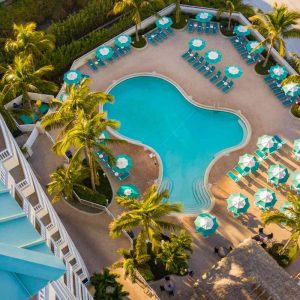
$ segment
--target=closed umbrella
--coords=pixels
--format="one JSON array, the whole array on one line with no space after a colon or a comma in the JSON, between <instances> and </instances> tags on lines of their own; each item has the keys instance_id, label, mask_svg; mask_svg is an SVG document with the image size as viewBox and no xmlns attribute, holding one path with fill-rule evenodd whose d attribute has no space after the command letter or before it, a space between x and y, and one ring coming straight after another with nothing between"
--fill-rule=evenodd
<instances>
[{"instance_id":1,"label":"closed umbrella","mask_svg":"<svg viewBox=\"0 0 300 300\"><path fill-rule=\"evenodd\" d=\"M258 148L263 152L272 153L273 153L278 150L279 146L278 142L275 140L273 136L266 135L262 135L264 136L259 137L257 143Z\"/></svg>"},{"instance_id":2,"label":"closed umbrella","mask_svg":"<svg viewBox=\"0 0 300 300\"><path fill-rule=\"evenodd\" d=\"M292 175L292 188L296 190L299 190L300 188L300 170L295 171Z\"/></svg>"},{"instance_id":3,"label":"closed umbrella","mask_svg":"<svg viewBox=\"0 0 300 300\"><path fill-rule=\"evenodd\" d=\"M234 29L234 33L238 36L246 36L250 34L251 33L250 29L245 26L239 25L237 26L235 26Z\"/></svg>"},{"instance_id":4,"label":"closed umbrella","mask_svg":"<svg viewBox=\"0 0 300 300\"><path fill-rule=\"evenodd\" d=\"M101 46L96 49L96 56L99 58L104 60L109 59L111 58L114 52L112 48L108 46Z\"/></svg>"},{"instance_id":5,"label":"closed umbrella","mask_svg":"<svg viewBox=\"0 0 300 300\"><path fill-rule=\"evenodd\" d=\"M227 77L232 78L237 78L241 77L243 73L242 69L238 66L232 65L228 66L226 66L224 70L224 74L225 73Z\"/></svg>"},{"instance_id":6,"label":"closed umbrella","mask_svg":"<svg viewBox=\"0 0 300 300\"><path fill-rule=\"evenodd\" d=\"M69 85L74 84L79 84L82 78L82 73L80 71L76 70L68 70L64 75L64 82L65 82Z\"/></svg>"},{"instance_id":7,"label":"closed umbrella","mask_svg":"<svg viewBox=\"0 0 300 300\"><path fill-rule=\"evenodd\" d=\"M293 148L294 153L300 154L300 139L298 139L294 141Z\"/></svg>"},{"instance_id":8,"label":"closed umbrella","mask_svg":"<svg viewBox=\"0 0 300 300\"><path fill-rule=\"evenodd\" d=\"M132 167L132 160L128 155L124 154L120 154L115 157L116 161L116 166L114 167L114 171L120 173L124 173L130 171L130 170Z\"/></svg>"},{"instance_id":9,"label":"closed umbrella","mask_svg":"<svg viewBox=\"0 0 300 300\"><path fill-rule=\"evenodd\" d=\"M275 206L274 205L276 204L277 200L275 192L267 188L262 188L258 190L257 191L254 195L255 199L255 205L261 209L261 210L265 210Z\"/></svg>"},{"instance_id":10,"label":"closed umbrella","mask_svg":"<svg viewBox=\"0 0 300 300\"><path fill-rule=\"evenodd\" d=\"M208 213L202 213L198 215L194 222L196 229L196 231L200 233L205 237L206 237L211 234L212 234L217 230L218 226L217 220L216 217Z\"/></svg>"},{"instance_id":11,"label":"closed umbrella","mask_svg":"<svg viewBox=\"0 0 300 300\"><path fill-rule=\"evenodd\" d=\"M210 50L206 52L205 51L204 57L207 62L213 64L220 62L222 58L222 55L220 51L216 50Z\"/></svg>"},{"instance_id":12,"label":"closed umbrella","mask_svg":"<svg viewBox=\"0 0 300 300\"><path fill-rule=\"evenodd\" d=\"M268 177L269 181L275 185L277 185L281 183L285 183L288 179L289 175L287 168L279 164L274 164L276 165L272 165L268 170Z\"/></svg>"},{"instance_id":13,"label":"closed umbrella","mask_svg":"<svg viewBox=\"0 0 300 300\"><path fill-rule=\"evenodd\" d=\"M161 18L156 20L156 26L159 28L166 29L170 27L171 27L171 26L173 23L172 19L168 17L163 17Z\"/></svg>"},{"instance_id":14,"label":"closed umbrella","mask_svg":"<svg viewBox=\"0 0 300 300\"><path fill-rule=\"evenodd\" d=\"M295 97L293 96L299 96L300 94L300 85L295 83L291 83L284 85L282 88L285 94L288 95Z\"/></svg>"},{"instance_id":15,"label":"closed umbrella","mask_svg":"<svg viewBox=\"0 0 300 300\"><path fill-rule=\"evenodd\" d=\"M274 65L276 66L272 66L269 70L269 73L271 77L277 80L282 80L287 77L288 73L287 69L285 67L278 65Z\"/></svg>"},{"instance_id":16,"label":"closed umbrella","mask_svg":"<svg viewBox=\"0 0 300 300\"><path fill-rule=\"evenodd\" d=\"M189 49L194 50L200 50L204 49L206 45L206 41L200 38L194 38L189 41Z\"/></svg>"},{"instance_id":17,"label":"closed umbrella","mask_svg":"<svg viewBox=\"0 0 300 300\"><path fill-rule=\"evenodd\" d=\"M248 198L244 195L240 193L233 193L235 194L231 194L227 200L227 209L233 213L234 217L238 217L241 214L246 213L250 206L250 204Z\"/></svg>"},{"instance_id":18,"label":"closed umbrella","mask_svg":"<svg viewBox=\"0 0 300 300\"><path fill-rule=\"evenodd\" d=\"M258 47L259 43L256 41L251 41L246 44L246 48L249 53L256 53L258 54L263 52L264 50L265 49L261 46Z\"/></svg>"},{"instance_id":19,"label":"closed umbrella","mask_svg":"<svg viewBox=\"0 0 300 300\"><path fill-rule=\"evenodd\" d=\"M245 155L239 157L239 163L238 163L242 170L246 172L251 172L251 173L256 171L259 167L259 163L257 159L254 155L247 154L243 154Z\"/></svg>"},{"instance_id":20,"label":"closed umbrella","mask_svg":"<svg viewBox=\"0 0 300 300\"><path fill-rule=\"evenodd\" d=\"M138 189L135 185L129 184L125 185L120 186L117 192L117 195L126 197L131 198L138 198L140 195L140 193Z\"/></svg>"},{"instance_id":21,"label":"closed umbrella","mask_svg":"<svg viewBox=\"0 0 300 300\"><path fill-rule=\"evenodd\" d=\"M203 11L199 11L201 12L197 13L196 18L199 22L210 22L213 16L210 12Z\"/></svg>"},{"instance_id":22,"label":"closed umbrella","mask_svg":"<svg viewBox=\"0 0 300 300\"><path fill-rule=\"evenodd\" d=\"M122 48L125 47L129 46L131 44L132 40L130 36L125 34L124 34L117 36L114 40L114 41L117 46Z\"/></svg>"}]
</instances>

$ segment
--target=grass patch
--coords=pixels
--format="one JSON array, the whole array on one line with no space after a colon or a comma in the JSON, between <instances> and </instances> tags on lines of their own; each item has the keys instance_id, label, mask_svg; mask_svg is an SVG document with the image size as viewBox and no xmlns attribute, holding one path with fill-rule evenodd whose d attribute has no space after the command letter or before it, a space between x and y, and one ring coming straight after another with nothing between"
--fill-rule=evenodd
<instances>
[{"instance_id":1,"label":"grass patch","mask_svg":"<svg viewBox=\"0 0 300 300\"><path fill-rule=\"evenodd\" d=\"M142 36L139 36L139 41L136 40L136 37L134 37L132 43L133 47L137 48L141 48L145 47L147 42L146 43L146 39Z\"/></svg>"},{"instance_id":2,"label":"grass patch","mask_svg":"<svg viewBox=\"0 0 300 300\"><path fill-rule=\"evenodd\" d=\"M265 61L258 62L255 66L255 70L258 74L262 75L266 75L269 74L268 71L274 64L274 62L270 60L269 60L266 66L265 67L263 66L264 62Z\"/></svg>"},{"instance_id":3,"label":"grass patch","mask_svg":"<svg viewBox=\"0 0 300 300\"><path fill-rule=\"evenodd\" d=\"M298 118L300 118L300 102L296 102L298 103L293 104L291 108L291 111L294 116Z\"/></svg>"}]
</instances>

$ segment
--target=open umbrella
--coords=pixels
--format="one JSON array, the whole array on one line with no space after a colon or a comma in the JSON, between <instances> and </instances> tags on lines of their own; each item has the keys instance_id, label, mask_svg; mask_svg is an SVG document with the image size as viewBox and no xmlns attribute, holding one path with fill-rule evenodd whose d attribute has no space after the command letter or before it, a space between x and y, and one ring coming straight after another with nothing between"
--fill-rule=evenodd
<instances>
[{"instance_id":1,"label":"open umbrella","mask_svg":"<svg viewBox=\"0 0 300 300\"><path fill-rule=\"evenodd\" d=\"M131 37L129 35L123 34L118 36L114 39L114 41L117 46L123 48L121 47L126 47L130 45L132 41Z\"/></svg>"},{"instance_id":2,"label":"open umbrella","mask_svg":"<svg viewBox=\"0 0 300 300\"><path fill-rule=\"evenodd\" d=\"M116 161L116 166L113 168L115 172L122 173L128 172L132 167L132 160L128 155L124 154L120 154L115 157Z\"/></svg>"},{"instance_id":3,"label":"open umbrella","mask_svg":"<svg viewBox=\"0 0 300 300\"><path fill-rule=\"evenodd\" d=\"M257 143L258 148L263 152L272 153L273 153L278 150L279 146L278 142L275 140L273 136L266 135L262 135L264 136L259 137Z\"/></svg>"},{"instance_id":4,"label":"open umbrella","mask_svg":"<svg viewBox=\"0 0 300 300\"><path fill-rule=\"evenodd\" d=\"M214 233L218 227L218 225L216 217L208 213L202 213L198 215L194 222L196 229L196 231L200 233L205 237L206 237L209 235Z\"/></svg>"},{"instance_id":5,"label":"open umbrella","mask_svg":"<svg viewBox=\"0 0 300 300\"><path fill-rule=\"evenodd\" d=\"M130 198L138 198L140 195L140 193L138 189L135 185L129 184L125 185L120 186L117 192L117 195L122 196L124 196Z\"/></svg>"},{"instance_id":6,"label":"open umbrella","mask_svg":"<svg viewBox=\"0 0 300 300\"><path fill-rule=\"evenodd\" d=\"M295 171L292 175L292 188L296 190L299 190L300 188L300 170Z\"/></svg>"},{"instance_id":7,"label":"open umbrella","mask_svg":"<svg viewBox=\"0 0 300 300\"><path fill-rule=\"evenodd\" d=\"M234 33L238 36L246 36L250 34L251 33L250 29L245 26L241 25L237 25L239 26L235 26L234 29Z\"/></svg>"},{"instance_id":8,"label":"open umbrella","mask_svg":"<svg viewBox=\"0 0 300 300\"><path fill-rule=\"evenodd\" d=\"M241 77L243 73L242 69L238 66L232 65L230 65L225 67L224 72L225 73L227 77L232 78L237 78Z\"/></svg>"},{"instance_id":9,"label":"open umbrella","mask_svg":"<svg viewBox=\"0 0 300 300\"><path fill-rule=\"evenodd\" d=\"M189 41L189 49L194 50L200 50L204 49L206 45L206 41L200 38L194 38Z\"/></svg>"},{"instance_id":10,"label":"open umbrella","mask_svg":"<svg viewBox=\"0 0 300 300\"><path fill-rule=\"evenodd\" d=\"M279 164L273 164L268 170L268 178L270 182L276 185L281 184L279 183L284 183L288 180L289 174L287 168Z\"/></svg>"},{"instance_id":11,"label":"open umbrella","mask_svg":"<svg viewBox=\"0 0 300 300\"><path fill-rule=\"evenodd\" d=\"M222 55L220 51L216 50L210 50L206 52L205 51L204 57L207 62L213 64L220 62L222 58Z\"/></svg>"},{"instance_id":12,"label":"open umbrella","mask_svg":"<svg viewBox=\"0 0 300 300\"><path fill-rule=\"evenodd\" d=\"M246 44L246 48L249 53L256 53L258 54L263 52L264 48L265 47L259 46L261 47L255 48L260 44L256 41L250 41Z\"/></svg>"},{"instance_id":13,"label":"open umbrella","mask_svg":"<svg viewBox=\"0 0 300 300\"><path fill-rule=\"evenodd\" d=\"M269 73L271 77L277 80L282 80L287 77L288 73L287 69L285 67L278 65L274 65L276 66L272 66L269 70Z\"/></svg>"},{"instance_id":14,"label":"open umbrella","mask_svg":"<svg viewBox=\"0 0 300 300\"><path fill-rule=\"evenodd\" d=\"M282 88L284 92L286 95L295 96L299 96L300 94L300 84L293 83L289 83L289 84L284 85Z\"/></svg>"},{"instance_id":15,"label":"open umbrella","mask_svg":"<svg viewBox=\"0 0 300 300\"><path fill-rule=\"evenodd\" d=\"M196 19L200 22L210 22L213 16L210 12L202 11L200 11L200 12L196 14Z\"/></svg>"},{"instance_id":16,"label":"open umbrella","mask_svg":"<svg viewBox=\"0 0 300 300\"><path fill-rule=\"evenodd\" d=\"M251 172L251 173L256 171L259 167L259 163L257 159L254 155L246 154L245 154L239 157L239 163L238 163L242 170L246 172Z\"/></svg>"},{"instance_id":17,"label":"open umbrella","mask_svg":"<svg viewBox=\"0 0 300 300\"><path fill-rule=\"evenodd\" d=\"M294 141L293 148L294 153L296 153L300 154L300 139L298 139Z\"/></svg>"},{"instance_id":18,"label":"open umbrella","mask_svg":"<svg viewBox=\"0 0 300 300\"><path fill-rule=\"evenodd\" d=\"M238 217L241 214L246 213L250 206L250 204L248 198L244 195L240 193L234 193L229 196L227 200L227 206L228 210L232 212L234 216L234 217Z\"/></svg>"},{"instance_id":19,"label":"open umbrella","mask_svg":"<svg viewBox=\"0 0 300 300\"><path fill-rule=\"evenodd\" d=\"M82 78L82 73L80 71L76 70L68 70L64 75L64 82L65 82L69 85L74 84L79 84Z\"/></svg>"},{"instance_id":20,"label":"open umbrella","mask_svg":"<svg viewBox=\"0 0 300 300\"><path fill-rule=\"evenodd\" d=\"M254 195L255 199L255 206L259 207L260 209L264 210L268 209L272 207L276 204L277 200L275 192L267 188L262 188L258 190L257 191Z\"/></svg>"},{"instance_id":21,"label":"open umbrella","mask_svg":"<svg viewBox=\"0 0 300 300\"><path fill-rule=\"evenodd\" d=\"M156 26L159 28L166 29L170 27L173 23L172 19L168 17L163 17L161 18L156 20Z\"/></svg>"},{"instance_id":22,"label":"open umbrella","mask_svg":"<svg viewBox=\"0 0 300 300\"><path fill-rule=\"evenodd\" d=\"M110 59L112 56L114 52L112 48L108 46L101 46L96 49L96 56L101 59Z\"/></svg>"}]
</instances>

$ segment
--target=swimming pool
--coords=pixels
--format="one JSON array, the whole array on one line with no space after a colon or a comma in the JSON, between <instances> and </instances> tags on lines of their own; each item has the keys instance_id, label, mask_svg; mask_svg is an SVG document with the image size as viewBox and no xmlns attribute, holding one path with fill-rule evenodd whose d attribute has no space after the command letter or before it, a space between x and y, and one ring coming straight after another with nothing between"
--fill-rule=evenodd
<instances>
[{"instance_id":1,"label":"swimming pool","mask_svg":"<svg viewBox=\"0 0 300 300\"><path fill-rule=\"evenodd\" d=\"M243 123L237 115L228 112L203 109L191 104L173 84L166 80L155 76L146 76L142 75L129 78L119 82L109 91L115 98L115 104L105 104L104 110L108 112L108 118L119 120L121 124L120 133L128 138L136 140L153 148L159 154L163 164L163 179L161 187L169 189L171 194L170 201L181 202L184 206L185 213L209 208L211 203L203 187L205 171L216 154L225 149L239 145L243 140L244 136Z\"/></svg>"}]
</instances>

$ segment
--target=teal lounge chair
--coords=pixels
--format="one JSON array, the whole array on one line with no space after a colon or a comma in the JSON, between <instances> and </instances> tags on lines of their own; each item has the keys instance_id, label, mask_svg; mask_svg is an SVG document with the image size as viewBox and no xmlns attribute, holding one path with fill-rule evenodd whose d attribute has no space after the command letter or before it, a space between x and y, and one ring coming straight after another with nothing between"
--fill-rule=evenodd
<instances>
[{"instance_id":1,"label":"teal lounge chair","mask_svg":"<svg viewBox=\"0 0 300 300\"><path fill-rule=\"evenodd\" d=\"M227 80L228 79L227 76L224 76L222 80L216 83L216 87L221 88Z\"/></svg>"},{"instance_id":2,"label":"teal lounge chair","mask_svg":"<svg viewBox=\"0 0 300 300\"><path fill-rule=\"evenodd\" d=\"M237 174L240 174L242 176L246 176L248 173L242 170L238 164L234 169L235 170L239 173Z\"/></svg>"},{"instance_id":3,"label":"teal lounge chair","mask_svg":"<svg viewBox=\"0 0 300 300\"><path fill-rule=\"evenodd\" d=\"M95 64L92 59L88 59L88 61L87 61L90 68L94 71L96 71L98 68Z\"/></svg>"},{"instance_id":4,"label":"teal lounge chair","mask_svg":"<svg viewBox=\"0 0 300 300\"><path fill-rule=\"evenodd\" d=\"M198 71L200 73L204 72L206 69L207 66L208 68L209 64L207 62L199 68Z\"/></svg>"},{"instance_id":5,"label":"teal lounge chair","mask_svg":"<svg viewBox=\"0 0 300 300\"><path fill-rule=\"evenodd\" d=\"M212 75L215 70L215 66L212 66L208 71L204 73L204 76L208 78L208 77Z\"/></svg>"},{"instance_id":6,"label":"teal lounge chair","mask_svg":"<svg viewBox=\"0 0 300 300\"><path fill-rule=\"evenodd\" d=\"M40 109L38 109L40 113L44 115L45 114L47 113L49 109L49 105L47 103L43 103L39 108Z\"/></svg>"},{"instance_id":7,"label":"teal lounge chair","mask_svg":"<svg viewBox=\"0 0 300 300\"><path fill-rule=\"evenodd\" d=\"M201 56L199 60L195 63L193 65L194 69L195 68L201 67L200 66L203 62L204 61L204 57Z\"/></svg>"},{"instance_id":8,"label":"teal lounge chair","mask_svg":"<svg viewBox=\"0 0 300 300\"><path fill-rule=\"evenodd\" d=\"M198 22L197 31L199 33L203 33L203 29L202 24L201 22Z\"/></svg>"},{"instance_id":9,"label":"teal lounge chair","mask_svg":"<svg viewBox=\"0 0 300 300\"><path fill-rule=\"evenodd\" d=\"M151 34L147 34L146 37L147 41L148 41L153 45L157 45L156 41L151 37Z\"/></svg>"},{"instance_id":10,"label":"teal lounge chair","mask_svg":"<svg viewBox=\"0 0 300 300\"><path fill-rule=\"evenodd\" d=\"M226 85L224 85L223 89L222 87L222 92L226 93L230 90L231 90L234 84L233 81L231 81Z\"/></svg>"},{"instance_id":11,"label":"teal lounge chair","mask_svg":"<svg viewBox=\"0 0 300 300\"><path fill-rule=\"evenodd\" d=\"M240 180L241 179L237 176L231 171L230 170L227 174L227 176L235 182L239 182Z\"/></svg>"},{"instance_id":12,"label":"teal lounge chair","mask_svg":"<svg viewBox=\"0 0 300 300\"><path fill-rule=\"evenodd\" d=\"M194 24L193 20L190 19L188 23L187 30L189 33L193 33L194 31Z\"/></svg>"},{"instance_id":13,"label":"teal lounge chair","mask_svg":"<svg viewBox=\"0 0 300 300\"><path fill-rule=\"evenodd\" d=\"M286 144L286 141L280 138L278 135L274 135L274 139L280 144L282 145Z\"/></svg>"},{"instance_id":14,"label":"teal lounge chair","mask_svg":"<svg viewBox=\"0 0 300 300\"><path fill-rule=\"evenodd\" d=\"M39 119L39 115L36 113L35 112L33 116L29 115L27 115L23 114L19 116L19 118L23 123L23 124L27 125L36 123Z\"/></svg>"},{"instance_id":15,"label":"teal lounge chair","mask_svg":"<svg viewBox=\"0 0 300 300\"><path fill-rule=\"evenodd\" d=\"M192 52L193 51L189 49L188 51L181 55L181 57L185 59L189 57L190 57L190 55Z\"/></svg>"},{"instance_id":16,"label":"teal lounge chair","mask_svg":"<svg viewBox=\"0 0 300 300\"><path fill-rule=\"evenodd\" d=\"M264 160L265 160L269 157L268 156L264 154L261 150L257 149L255 152L258 156L260 158Z\"/></svg>"},{"instance_id":17,"label":"teal lounge chair","mask_svg":"<svg viewBox=\"0 0 300 300\"><path fill-rule=\"evenodd\" d=\"M217 81L221 76L222 75L221 71L218 71L214 76L210 78L210 81L213 83Z\"/></svg>"},{"instance_id":18,"label":"teal lounge chair","mask_svg":"<svg viewBox=\"0 0 300 300\"><path fill-rule=\"evenodd\" d=\"M98 58L96 58L97 62L98 62L99 66L106 66L106 64L102 59Z\"/></svg>"},{"instance_id":19,"label":"teal lounge chair","mask_svg":"<svg viewBox=\"0 0 300 300\"><path fill-rule=\"evenodd\" d=\"M205 26L205 33L208 34L210 33L210 22L207 22Z\"/></svg>"},{"instance_id":20,"label":"teal lounge chair","mask_svg":"<svg viewBox=\"0 0 300 300\"><path fill-rule=\"evenodd\" d=\"M174 34L174 31L169 27L166 29L169 34Z\"/></svg>"},{"instance_id":21,"label":"teal lounge chair","mask_svg":"<svg viewBox=\"0 0 300 300\"><path fill-rule=\"evenodd\" d=\"M192 55L192 57L188 59L188 62L191 64L195 62L199 56L199 55L197 52L196 55L195 53L193 57Z\"/></svg>"}]
</instances>

